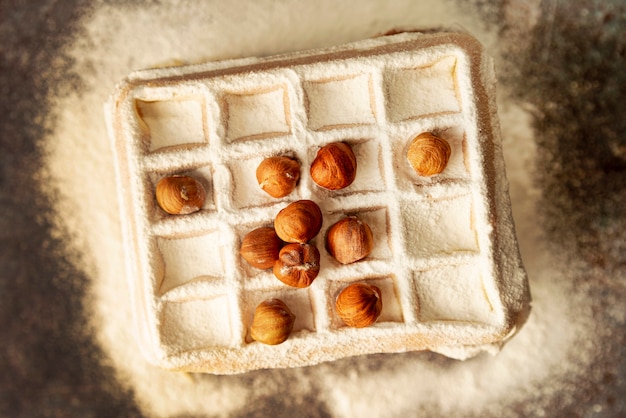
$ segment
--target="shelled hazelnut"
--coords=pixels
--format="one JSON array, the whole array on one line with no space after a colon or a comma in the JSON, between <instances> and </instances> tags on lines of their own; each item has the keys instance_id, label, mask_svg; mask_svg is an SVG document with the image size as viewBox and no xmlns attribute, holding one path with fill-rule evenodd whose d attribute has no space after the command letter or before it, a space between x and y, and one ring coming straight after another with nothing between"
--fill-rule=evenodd
<instances>
[{"instance_id":1,"label":"shelled hazelnut","mask_svg":"<svg viewBox=\"0 0 626 418\"><path fill-rule=\"evenodd\" d=\"M264 159L258 166L256 172L256 177L260 187L272 197L279 198L289 195L294 189L300 177L300 164L295 160L285 156L274 156Z\"/></svg>"},{"instance_id":2,"label":"shelled hazelnut","mask_svg":"<svg viewBox=\"0 0 626 418\"><path fill-rule=\"evenodd\" d=\"M335 308L339 317L343 320L345 324L351 327L361 328L369 326L376 322L382 311L382 301L380 289L376 286L365 283L358 282L349 285L341 291L336 300Z\"/></svg>"},{"instance_id":3,"label":"shelled hazelnut","mask_svg":"<svg viewBox=\"0 0 626 418\"><path fill-rule=\"evenodd\" d=\"M355 180L357 168L356 156L348 144L341 142L327 144L320 149L310 167L310 173L311 177L315 183L324 188L331 190L338 190L349 186Z\"/></svg>"},{"instance_id":4,"label":"shelled hazelnut","mask_svg":"<svg viewBox=\"0 0 626 418\"><path fill-rule=\"evenodd\" d=\"M293 243L287 245L281 249L278 259L275 263L273 269L273 273L279 280L285 284L293 287L302 288L310 286L318 275L320 270L320 254L318 249L312 244L301 244Z\"/></svg>"},{"instance_id":5,"label":"shelled hazelnut","mask_svg":"<svg viewBox=\"0 0 626 418\"><path fill-rule=\"evenodd\" d=\"M268 227L262 227L251 231L243 239L240 248L240 254L248 263L254 267L261 269L271 269L278 258L280 250L283 244L275 232L274 228Z\"/></svg>"},{"instance_id":6,"label":"shelled hazelnut","mask_svg":"<svg viewBox=\"0 0 626 418\"><path fill-rule=\"evenodd\" d=\"M156 187L155 195L158 204L166 213L176 215L183 215L192 213L201 209L204 204L206 197L206 191L202 184L197 180L190 176L182 175L174 175L160 179Z\"/></svg>"},{"instance_id":7,"label":"shelled hazelnut","mask_svg":"<svg viewBox=\"0 0 626 418\"><path fill-rule=\"evenodd\" d=\"M277 215L274 222L274 227L279 238L286 242L293 243L306 243L316 236L320 231L322 224L322 213L318 205L314 202L310 200L300 200L290 204L281 210Z\"/></svg>"},{"instance_id":8,"label":"shelled hazelnut","mask_svg":"<svg viewBox=\"0 0 626 418\"><path fill-rule=\"evenodd\" d=\"M259 304L255 310L252 324L250 330L250 335L254 340L265 344L272 345L280 344L286 341L293 329L295 320L295 316L284 302L278 299L269 299Z\"/></svg>"},{"instance_id":9,"label":"shelled hazelnut","mask_svg":"<svg viewBox=\"0 0 626 418\"><path fill-rule=\"evenodd\" d=\"M343 264L349 264L360 260L368 256L371 252L373 248L373 235L369 226L358 218L354 216L349 216L339 221L329 228L326 238L326 245L329 252L336 260Z\"/></svg>"},{"instance_id":10,"label":"shelled hazelnut","mask_svg":"<svg viewBox=\"0 0 626 418\"><path fill-rule=\"evenodd\" d=\"M441 173L447 166L451 153L451 147L447 141L429 132L425 132L415 137L411 142L407 150L407 158L410 164L419 176L432 176Z\"/></svg>"}]
</instances>

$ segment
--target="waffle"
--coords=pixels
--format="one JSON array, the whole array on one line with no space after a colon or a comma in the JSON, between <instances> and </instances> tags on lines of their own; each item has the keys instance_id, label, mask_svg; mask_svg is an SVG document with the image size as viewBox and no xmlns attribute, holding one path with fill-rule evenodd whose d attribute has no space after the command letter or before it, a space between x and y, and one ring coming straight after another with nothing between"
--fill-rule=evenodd
<instances>
[{"instance_id":1,"label":"waffle","mask_svg":"<svg viewBox=\"0 0 626 418\"><path fill-rule=\"evenodd\" d=\"M512 219L496 112L494 66L477 41L465 33L399 33L330 48L263 58L254 58L136 71L119 84L105 109L115 157L129 288L139 344L148 361L170 370L231 374L266 368L300 367L357 355L429 350L462 360L484 351L496 353L528 318L530 298L526 274L521 263ZM316 201L323 213L322 231L311 241L321 250L320 274L308 288L293 288L278 281L270 271L253 268L238 254L243 237L256 227L271 226L277 213L289 203L301 199ZM371 226L375 247L365 259L348 265L339 264L325 249L324 234L335 221L353 214ZM334 141L350 144L358 162L357 177L348 188L332 191L318 187L307 172L319 148ZM334 303L339 291L352 282L366 282L379 287L384 307L376 323L364 328L349 327L338 317ZM207 194L200 211L185 215L169 215L156 204L155 187L161 177L180 174L192 176L203 184ZM271 297L284 301L296 317L290 337L280 345L265 345L249 337L255 306ZM265 157L285 154L301 162L301 177L294 191L281 199L263 193L255 180L255 169ZM419 176L406 161L408 141L425 131L446 139L452 151L444 172L430 177Z\"/></svg>"}]
</instances>

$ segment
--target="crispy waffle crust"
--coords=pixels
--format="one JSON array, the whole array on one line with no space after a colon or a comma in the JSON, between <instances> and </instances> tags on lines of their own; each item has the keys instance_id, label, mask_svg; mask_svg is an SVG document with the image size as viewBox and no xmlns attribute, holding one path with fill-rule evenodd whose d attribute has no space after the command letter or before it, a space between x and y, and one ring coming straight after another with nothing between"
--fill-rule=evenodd
<instances>
[{"instance_id":1,"label":"crispy waffle crust","mask_svg":"<svg viewBox=\"0 0 626 418\"><path fill-rule=\"evenodd\" d=\"M522 326L529 313L530 294L515 237L497 119L493 63L470 35L455 33L399 33L335 47L265 58L253 58L132 72L119 86L105 108L115 157L130 297L140 346L149 361L166 369L231 375L257 369L305 366L356 355L432 350L461 360L485 350L494 353ZM323 213L322 230L312 241L321 251L321 271L308 288L292 288L275 279L271 271L250 267L239 254L241 239L254 228L271 225L278 211L299 198L314 200ZM355 183L344 189L330 192L315 185L307 171L321 145L339 141L350 144L359 163ZM371 226L375 247L366 259L345 266L336 262L325 249L324 234L333 223L348 215L355 215ZM334 306L337 293L351 282L367 282L380 288L384 307L376 324L365 328L348 328L338 317ZM154 190L160 177L186 173L202 182L208 194L200 211L186 215L168 215L158 207ZM269 298L281 298L296 316L292 333L284 343L272 346L253 341L248 333L256 305ZM301 178L294 192L275 200L259 189L254 173L262 158L285 154L301 162ZM445 139L451 146L451 157L443 173L430 177L419 177L407 161L406 150L412 137L429 131Z\"/></svg>"}]
</instances>

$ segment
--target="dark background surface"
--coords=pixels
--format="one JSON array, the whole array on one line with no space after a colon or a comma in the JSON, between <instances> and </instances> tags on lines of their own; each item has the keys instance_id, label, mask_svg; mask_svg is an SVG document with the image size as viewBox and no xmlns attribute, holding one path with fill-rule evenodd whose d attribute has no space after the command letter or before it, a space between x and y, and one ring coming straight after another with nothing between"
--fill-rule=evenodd
<instances>
[{"instance_id":1,"label":"dark background surface","mask_svg":"<svg viewBox=\"0 0 626 418\"><path fill-rule=\"evenodd\" d=\"M577 399L562 399L557 392L547 399L544 392L528 402L543 405L545 416L626 417L626 323L605 313L606 304L624 304L626 300L626 7L622 1L578 0L570 2L542 2L539 22L525 35L504 14L510 1L474 1L467 5L498 29L507 60L499 78L517 98L531 104L539 158L536 162L536 183L541 185L541 221L553 251L561 252L580 266L580 274L572 278L596 301L593 314L601 328L603 355L591 364L587 381L570 381L576 389ZM83 311L89 278L69 261L67 240L52 233L52 211L54 191L41 192L48 186L36 174L44 159L42 145L54 121L47 117L50 99L81 90L81 78L73 72L72 59L57 52L74 34L77 23L92 2L73 0L59 2L50 0L24 1L0 0L0 417L92 417L141 416L132 395L117 383L104 353L96 343ZM256 415L290 410L287 404L277 397L249 407L242 415ZM311 400L310 415L327 416L324 407ZM521 415L532 415L530 407L521 405L509 408ZM527 40L522 44L516 42L522 36Z\"/></svg>"},{"instance_id":2,"label":"dark background surface","mask_svg":"<svg viewBox=\"0 0 626 418\"><path fill-rule=\"evenodd\" d=\"M74 35L75 25L88 3L84 1L2 1L0 5L0 141L0 322L0 417L95 417L140 416L131 394L122 392L114 379L112 371L102 364L103 353L95 343L83 310L84 299L88 278L67 260L67 244L63 238L53 237L52 198L41 190L47 186L36 178L37 167L42 167L44 157L42 147L52 123L46 116L52 98L81 88L80 78L72 72L72 59L58 54L59 49Z\"/></svg>"}]
</instances>

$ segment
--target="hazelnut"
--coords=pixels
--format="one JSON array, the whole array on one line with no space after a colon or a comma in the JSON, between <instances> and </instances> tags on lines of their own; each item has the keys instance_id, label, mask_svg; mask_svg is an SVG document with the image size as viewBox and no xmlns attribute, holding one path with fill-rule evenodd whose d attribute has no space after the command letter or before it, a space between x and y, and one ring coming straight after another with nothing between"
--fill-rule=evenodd
<instances>
[{"instance_id":1,"label":"hazelnut","mask_svg":"<svg viewBox=\"0 0 626 418\"><path fill-rule=\"evenodd\" d=\"M301 244L293 243L287 245L281 249L278 259L274 264L273 273L283 283L292 287L303 288L310 286L319 273L320 267L320 254L318 249L312 244Z\"/></svg>"},{"instance_id":2,"label":"hazelnut","mask_svg":"<svg viewBox=\"0 0 626 418\"><path fill-rule=\"evenodd\" d=\"M380 289L373 285L358 282L349 285L341 291L336 300L336 310L339 317L343 320L345 324L351 327L361 328L369 326L376 322L382 311L382 301Z\"/></svg>"},{"instance_id":3,"label":"hazelnut","mask_svg":"<svg viewBox=\"0 0 626 418\"><path fill-rule=\"evenodd\" d=\"M315 183L324 188L331 190L338 190L349 186L354 180L356 176L357 164L356 158L350 146L341 142L336 143L331 143L321 148L318 152L310 168L310 174Z\"/></svg>"},{"instance_id":4,"label":"hazelnut","mask_svg":"<svg viewBox=\"0 0 626 418\"><path fill-rule=\"evenodd\" d=\"M300 177L300 167L297 161L291 158L283 156L275 156L264 159L257 168L256 173L256 177L261 189L273 197L280 198L288 195L293 191Z\"/></svg>"},{"instance_id":5,"label":"hazelnut","mask_svg":"<svg viewBox=\"0 0 626 418\"><path fill-rule=\"evenodd\" d=\"M447 141L428 132L425 132L415 137L410 144L407 151L407 157L410 164L417 173L421 176L432 176L441 173L445 168L449 160L451 153L451 148Z\"/></svg>"},{"instance_id":6,"label":"hazelnut","mask_svg":"<svg viewBox=\"0 0 626 418\"><path fill-rule=\"evenodd\" d=\"M204 204L206 196L206 192L202 184L192 177L183 175L175 175L160 179L157 184L155 193L158 204L163 210L169 214L189 214L200 210Z\"/></svg>"},{"instance_id":7,"label":"hazelnut","mask_svg":"<svg viewBox=\"0 0 626 418\"><path fill-rule=\"evenodd\" d=\"M350 216L339 221L329 228L327 235L326 242L328 251L336 260L343 264L347 264L355 262L364 258L371 253L373 246L373 237L372 232L369 226L356 217Z\"/></svg>"},{"instance_id":8,"label":"hazelnut","mask_svg":"<svg viewBox=\"0 0 626 418\"><path fill-rule=\"evenodd\" d=\"M250 334L253 339L259 342L270 345L275 345L280 344L288 338L293 328L296 316L292 313L284 302L278 299L270 299L259 304L255 310L252 324L250 330Z\"/></svg>"},{"instance_id":9,"label":"hazelnut","mask_svg":"<svg viewBox=\"0 0 626 418\"><path fill-rule=\"evenodd\" d=\"M270 269L278 258L280 249L282 244L274 229L270 227L261 227L250 232L243 238L240 250L241 255L251 266L261 269Z\"/></svg>"},{"instance_id":10,"label":"hazelnut","mask_svg":"<svg viewBox=\"0 0 626 418\"><path fill-rule=\"evenodd\" d=\"M286 242L295 243L305 243L309 241L318 234L322 225L322 213L318 205L314 202L310 200L300 200L290 204L279 212L276 217L274 223L274 227L279 238Z\"/></svg>"}]
</instances>

